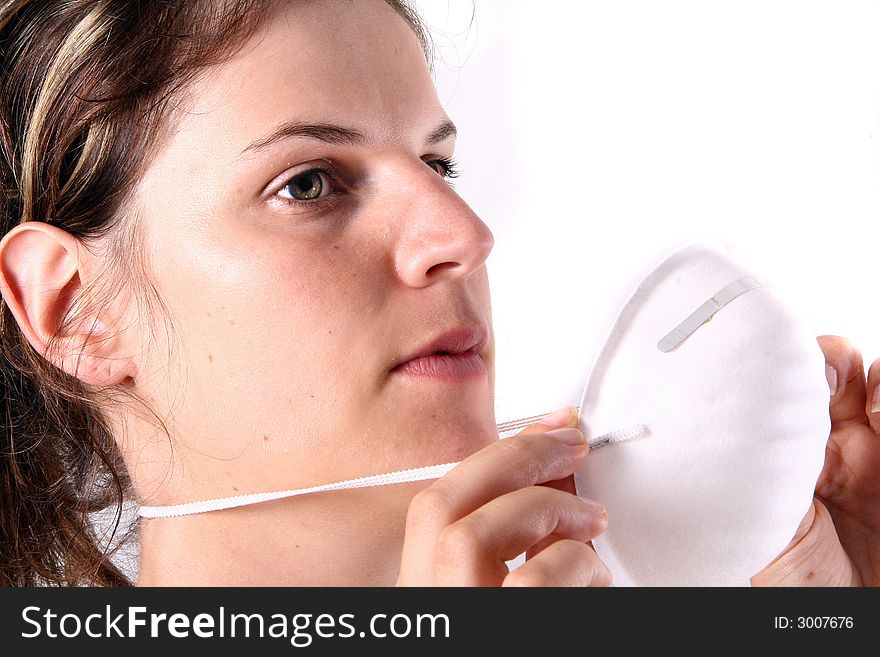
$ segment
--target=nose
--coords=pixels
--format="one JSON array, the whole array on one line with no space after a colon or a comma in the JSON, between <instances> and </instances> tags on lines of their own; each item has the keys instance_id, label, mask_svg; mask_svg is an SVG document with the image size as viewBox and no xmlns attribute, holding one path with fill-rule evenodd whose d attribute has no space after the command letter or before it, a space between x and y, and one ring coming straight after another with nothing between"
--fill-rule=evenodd
<instances>
[{"instance_id":1,"label":"nose","mask_svg":"<svg viewBox=\"0 0 880 657\"><path fill-rule=\"evenodd\" d=\"M456 192L436 173L428 169L411 175L409 191L401 196L400 212L403 219L403 230L399 235L395 255L395 268L401 280L410 287L426 287L439 282L465 278L483 265L494 245L494 238L490 230Z\"/></svg>"}]
</instances>

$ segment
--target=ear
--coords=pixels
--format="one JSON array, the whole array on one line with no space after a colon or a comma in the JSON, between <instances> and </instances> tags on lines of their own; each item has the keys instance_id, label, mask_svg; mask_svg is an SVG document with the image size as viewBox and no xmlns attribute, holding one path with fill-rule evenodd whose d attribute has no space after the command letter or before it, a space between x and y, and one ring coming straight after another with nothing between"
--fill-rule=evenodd
<instances>
[{"instance_id":1,"label":"ear","mask_svg":"<svg viewBox=\"0 0 880 657\"><path fill-rule=\"evenodd\" d=\"M129 353L124 353L122 337L110 329L118 324L107 304L96 304L92 309L86 298L84 308L75 307L84 283L88 283L87 268L81 257L89 255L78 239L65 231L44 222L30 221L16 226L0 240L0 291L25 337L37 352L58 368L88 384L103 387L120 383L135 372L135 364ZM54 349L49 348L54 337Z\"/></svg>"}]
</instances>

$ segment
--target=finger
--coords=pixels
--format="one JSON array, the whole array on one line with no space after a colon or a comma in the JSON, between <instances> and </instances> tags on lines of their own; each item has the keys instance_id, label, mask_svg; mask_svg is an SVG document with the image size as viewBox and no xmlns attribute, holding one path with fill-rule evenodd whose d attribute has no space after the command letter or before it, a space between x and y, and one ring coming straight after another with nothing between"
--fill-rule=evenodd
<instances>
[{"instance_id":1,"label":"finger","mask_svg":"<svg viewBox=\"0 0 880 657\"><path fill-rule=\"evenodd\" d=\"M552 413L539 422L523 429L520 433L528 433L544 431L565 427L578 427L580 415L578 409L573 406L569 406ZM573 475L544 483L539 485L564 491L573 495L577 495L577 485ZM544 540L539 542L526 551L526 558L529 559L556 540L552 537L548 537ZM594 549L593 544L589 543L590 548Z\"/></svg>"},{"instance_id":2,"label":"finger","mask_svg":"<svg viewBox=\"0 0 880 657\"><path fill-rule=\"evenodd\" d=\"M817 339L825 355L827 364L835 371L829 374L830 384L836 379L836 389L830 399L831 430L835 431L853 424L867 424L866 409L866 385L862 357L859 351L846 338L825 335Z\"/></svg>"},{"instance_id":3,"label":"finger","mask_svg":"<svg viewBox=\"0 0 880 657\"><path fill-rule=\"evenodd\" d=\"M577 428L579 423L579 415L577 407L566 407L547 416L537 423L529 426L518 433L522 434L526 433L545 432L558 428L564 428L566 427ZM572 475L562 479L546 482L539 485L541 485L565 491L573 494L577 494L574 476Z\"/></svg>"},{"instance_id":4,"label":"finger","mask_svg":"<svg viewBox=\"0 0 880 657\"><path fill-rule=\"evenodd\" d=\"M546 433L521 434L492 444L471 455L445 475L416 494L410 504L407 516L402 562L408 568L419 568L433 560L437 537L441 529L494 499L511 491L569 476L585 459L589 450L583 435L575 429L564 429L565 435L556 436Z\"/></svg>"},{"instance_id":5,"label":"finger","mask_svg":"<svg viewBox=\"0 0 880 657\"><path fill-rule=\"evenodd\" d=\"M518 433L522 434L526 433L545 432L558 428L571 427L576 429L579 425L579 409L570 406L559 410L544 417L538 422L528 426ZM538 485L547 487L577 495L576 482L573 474L561 479L545 482ZM537 552L555 539L549 537L546 542L541 542L527 551L527 558L532 557L532 551Z\"/></svg>"},{"instance_id":6,"label":"finger","mask_svg":"<svg viewBox=\"0 0 880 657\"><path fill-rule=\"evenodd\" d=\"M545 432L554 429L568 427L577 428L579 420L578 417L578 409L574 407L567 407L547 416L537 423L529 426L518 433L522 434L526 433ZM574 476L573 475L557 480L551 481L540 484L541 485L568 492L573 494L577 494Z\"/></svg>"},{"instance_id":7,"label":"finger","mask_svg":"<svg viewBox=\"0 0 880 657\"><path fill-rule=\"evenodd\" d=\"M569 427L576 428L578 425L578 410L574 407L565 407L543 418L539 421L521 430L517 435L528 433L540 433L549 431L555 429Z\"/></svg>"},{"instance_id":8,"label":"finger","mask_svg":"<svg viewBox=\"0 0 880 657\"><path fill-rule=\"evenodd\" d=\"M578 409L574 407L566 407L544 418L539 422L524 429L520 433L542 432L553 428L572 427L578 427L579 420ZM539 485L577 495L576 482L573 474L561 479L547 482ZM554 536L549 536L527 550L526 559L531 558L546 546L557 540Z\"/></svg>"},{"instance_id":9,"label":"finger","mask_svg":"<svg viewBox=\"0 0 880 657\"><path fill-rule=\"evenodd\" d=\"M540 484L540 486L551 488L575 495L578 495L574 474L569 476L561 479ZM556 539L552 536L546 538L530 548L525 555L527 559L533 556Z\"/></svg>"},{"instance_id":10,"label":"finger","mask_svg":"<svg viewBox=\"0 0 880 657\"><path fill-rule=\"evenodd\" d=\"M585 543L565 539L554 543L513 571L504 580L501 586L609 586L611 582L611 573L595 552Z\"/></svg>"},{"instance_id":11,"label":"finger","mask_svg":"<svg viewBox=\"0 0 880 657\"><path fill-rule=\"evenodd\" d=\"M428 514L444 526L461 518L495 498L515 490L567 477L583 462L589 451L585 438L578 430L568 428L546 433L521 434L495 443L471 455L442 477L416 495L410 508L428 507Z\"/></svg>"},{"instance_id":12,"label":"finger","mask_svg":"<svg viewBox=\"0 0 880 657\"><path fill-rule=\"evenodd\" d=\"M871 427L875 433L880 434L880 357L870 366L867 379L867 407L869 422Z\"/></svg>"},{"instance_id":13,"label":"finger","mask_svg":"<svg viewBox=\"0 0 880 657\"><path fill-rule=\"evenodd\" d=\"M497 583L498 575L505 572L505 563L548 536L585 542L600 534L607 525L607 513L601 504L560 491L538 486L532 486L508 493L491 501L467 516L444 528L438 536L436 558L438 579L443 582L461 586L486 585Z\"/></svg>"}]
</instances>

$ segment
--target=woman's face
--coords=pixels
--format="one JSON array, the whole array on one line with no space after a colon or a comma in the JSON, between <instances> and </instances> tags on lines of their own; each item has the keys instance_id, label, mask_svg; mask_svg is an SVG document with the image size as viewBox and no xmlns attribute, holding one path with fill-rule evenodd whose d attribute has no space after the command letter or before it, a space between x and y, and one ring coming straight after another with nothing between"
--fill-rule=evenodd
<instances>
[{"instance_id":1,"label":"woman's face","mask_svg":"<svg viewBox=\"0 0 880 657\"><path fill-rule=\"evenodd\" d=\"M126 455L140 493L161 504L187 497L304 486L380 472L457 460L497 438L493 409L494 353L486 260L494 242L490 231L448 185L439 160L452 157L456 138L435 91L418 39L405 21L381 0L366 2L295 2L278 12L235 58L206 72L192 85L176 119L176 130L151 162L134 198L146 244L147 273L167 308L173 349L149 341L146 327L128 329L139 364L134 383L164 421L174 440L126 440ZM463 328L457 344L440 345L441 350L477 349L478 355L428 359L393 368L449 331ZM423 371L432 362L452 367L448 373Z\"/></svg>"}]
</instances>

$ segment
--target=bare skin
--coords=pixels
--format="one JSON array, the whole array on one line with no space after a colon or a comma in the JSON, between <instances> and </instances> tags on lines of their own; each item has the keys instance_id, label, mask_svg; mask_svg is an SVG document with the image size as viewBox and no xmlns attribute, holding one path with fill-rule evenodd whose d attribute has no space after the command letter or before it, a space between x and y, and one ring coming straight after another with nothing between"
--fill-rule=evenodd
<instances>
[{"instance_id":1,"label":"bare skin","mask_svg":"<svg viewBox=\"0 0 880 657\"><path fill-rule=\"evenodd\" d=\"M880 585L880 452L880 412L872 412L872 395L880 384L880 359L874 361L866 377L861 354L844 339L836 336L820 336L819 342L826 356L826 361L837 373L837 388L830 402L832 427L826 451L825 465L817 483L813 504L789 546L773 563L752 578L752 584L758 586L819 586Z\"/></svg>"},{"instance_id":2,"label":"bare skin","mask_svg":"<svg viewBox=\"0 0 880 657\"><path fill-rule=\"evenodd\" d=\"M173 119L175 129L146 169L127 210L139 221L148 270L144 272L166 305L168 317L141 317L135 287L66 330L57 353L46 350L78 290L98 280L102 254L45 222L16 226L0 243L0 280L4 297L30 344L59 367L95 387L122 386L142 396L164 421L168 436L134 408L122 406L110 416L140 500L155 505L306 486L423 465L463 460L457 468L436 481L307 496L226 511L142 523L139 585L607 585L611 578L589 543L609 522L600 504L576 497L571 475L589 454L579 433L548 434L577 423L571 410L530 428L511 440L497 441L494 412L494 346L486 259L494 245L491 232L443 178L456 142L416 38L407 24L381 1L327 2L285 5L233 59L210 69L193 82ZM824 338L822 347L841 375L841 386L830 405L835 421L817 499L830 513L807 517L797 540L754 583L876 583L880 497L877 414L868 415L860 357L837 338ZM487 335L478 352L486 373L453 382L402 375L396 365L432 338L458 327L480 327ZM530 559L510 574L504 562L526 550ZM343 126L334 131L301 130L303 123ZM876 362L868 389L880 383ZM315 198L295 198L311 187Z\"/></svg>"}]
</instances>

